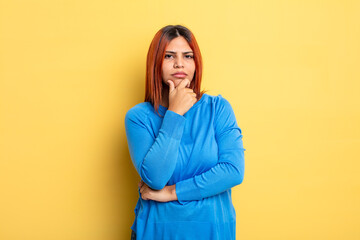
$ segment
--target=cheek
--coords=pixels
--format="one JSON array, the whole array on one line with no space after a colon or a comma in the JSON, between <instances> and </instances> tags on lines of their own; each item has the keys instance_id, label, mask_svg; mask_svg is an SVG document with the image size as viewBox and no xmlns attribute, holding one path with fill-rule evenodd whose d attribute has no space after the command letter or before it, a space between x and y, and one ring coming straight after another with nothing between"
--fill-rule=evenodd
<instances>
[{"instance_id":1,"label":"cheek","mask_svg":"<svg viewBox=\"0 0 360 240\"><path fill-rule=\"evenodd\" d=\"M166 70L163 65L161 72L162 77L164 77L166 74Z\"/></svg>"},{"instance_id":2,"label":"cheek","mask_svg":"<svg viewBox=\"0 0 360 240\"><path fill-rule=\"evenodd\" d=\"M171 73L168 66L164 65L162 67L162 74L163 76L167 76Z\"/></svg>"},{"instance_id":3,"label":"cheek","mask_svg":"<svg viewBox=\"0 0 360 240\"><path fill-rule=\"evenodd\" d=\"M193 72L195 72L196 66L195 67L195 62L192 62L189 67L192 71Z\"/></svg>"},{"instance_id":4,"label":"cheek","mask_svg":"<svg viewBox=\"0 0 360 240\"><path fill-rule=\"evenodd\" d=\"M192 74L194 75L196 70L195 65L193 65L192 68Z\"/></svg>"}]
</instances>

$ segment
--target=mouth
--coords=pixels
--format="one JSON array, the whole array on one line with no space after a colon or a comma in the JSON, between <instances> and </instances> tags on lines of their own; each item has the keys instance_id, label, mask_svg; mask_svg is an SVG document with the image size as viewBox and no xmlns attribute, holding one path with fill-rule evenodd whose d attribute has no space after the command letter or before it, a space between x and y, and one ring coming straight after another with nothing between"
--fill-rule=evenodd
<instances>
[{"instance_id":1,"label":"mouth","mask_svg":"<svg viewBox=\"0 0 360 240\"><path fill-rule=\"evenodd\" d=\"M183 72L179 72L171 75L177 78L183 78L187 76L187 74Z\"/></svg>"}]
</instances>

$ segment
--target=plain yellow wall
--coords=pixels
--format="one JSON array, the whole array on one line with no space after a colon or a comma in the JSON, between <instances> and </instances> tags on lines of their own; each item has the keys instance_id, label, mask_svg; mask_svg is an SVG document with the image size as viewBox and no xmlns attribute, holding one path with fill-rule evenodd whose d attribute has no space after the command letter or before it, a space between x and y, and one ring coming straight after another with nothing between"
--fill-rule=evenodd
<instances>
[{"instance_id":1,"label":"plain yellow wall","mask_svg":"<svg viewBox=\"0 0 360 240\"><path fill-rule=\"evenodd\" d=\"M130 239L130 227L133 223L139 178L130 160L124 129L124 117L127 110L144 99L145 56L155 32L167 24L181 24L191 28L197 39L204 58L203 89L207 89L211 95L222 94L232 105L243 133L245 152L245 177L242 184L233 188L233 201L237 214L237 239L360 239L360 179L359 175L360 119L360 1L281 0L245 1L167 1L163 0L133 1L89 1L79 0L57 1L35 0L31 1L1 0L0 8L0 240L109 240Z\"/></svg>"}]
</instances>

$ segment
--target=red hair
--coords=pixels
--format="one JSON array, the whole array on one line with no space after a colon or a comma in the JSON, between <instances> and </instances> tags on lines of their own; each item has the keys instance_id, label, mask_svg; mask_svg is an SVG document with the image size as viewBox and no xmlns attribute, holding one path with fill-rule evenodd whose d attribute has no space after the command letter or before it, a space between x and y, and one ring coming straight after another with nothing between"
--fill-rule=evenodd
<instances>
[{"instance_id":1,"label":"red hair","mask_svg":"<svg viewBox=\"0 0 360 240\"><path fill-rule=\"evenodd\" d=\"M187 41L193 52L194 56L195 66L195 70L194 77L191 82L190 87L194 92L197 96L198 101L206 91L200 91L201 82L202 76L202 69L203 67L201 53L199 47L195 38L191 31L187 28L183 26L179 25L168 25L159 30L155 35L150 45L147 56L146 71L145 101L146 102L151 102L154 107L155 111L160 115L158 111L159 106L162 99L163 84L162 77L162 63L165 56L165 50L169 43L175 38L180 36L184 37Z\"/></svg>"}]
</instances>

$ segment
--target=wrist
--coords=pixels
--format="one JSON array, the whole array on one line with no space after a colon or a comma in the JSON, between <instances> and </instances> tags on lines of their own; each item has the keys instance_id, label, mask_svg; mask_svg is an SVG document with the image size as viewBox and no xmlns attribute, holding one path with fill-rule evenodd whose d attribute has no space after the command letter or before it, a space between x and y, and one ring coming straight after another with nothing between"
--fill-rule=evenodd
<instances>
[{"instance_id":1,"label":"wrist","mask_svg":"<svg viewBox=\"0 0 360 240\"><path fill-rule=\"evenodd\" d=\"M176 109L173 109L169 107L168 110L172 111L180 115L184 115L179 112L181 111L177 111Z\"/></svg>"},{"instance_id":2,"label":"wrist","mask_svg":"<svg viewBox=\"0 0 360 240\"><path fill-rule=\"evenodd\" d=\"M171 196L171 200L173 201L178 200L176 193L176 184L169 186L169 191Z\"/></svg>"}]
</instances>

